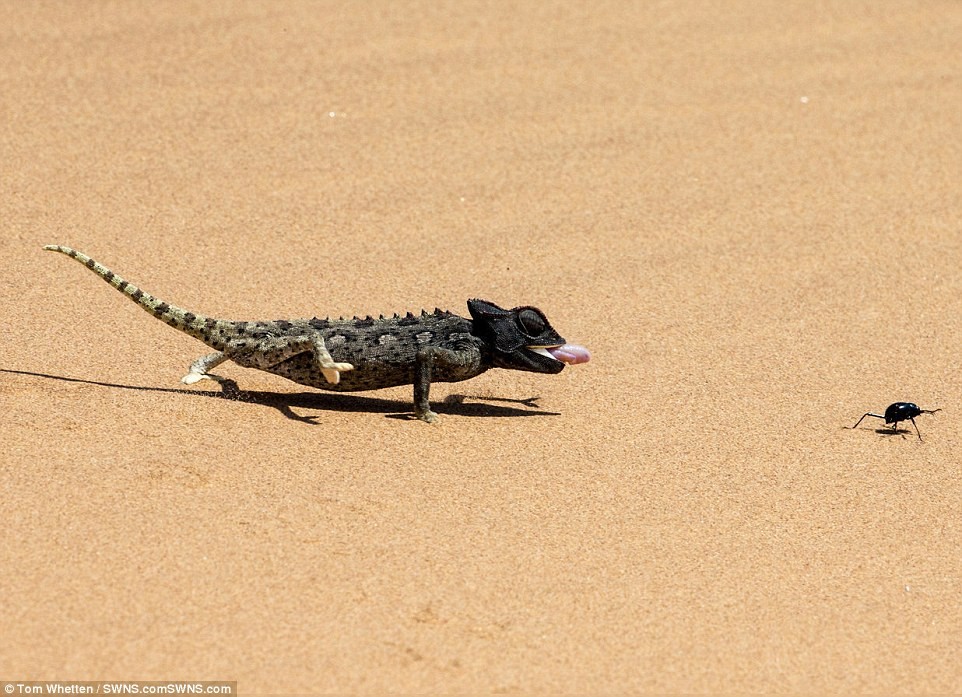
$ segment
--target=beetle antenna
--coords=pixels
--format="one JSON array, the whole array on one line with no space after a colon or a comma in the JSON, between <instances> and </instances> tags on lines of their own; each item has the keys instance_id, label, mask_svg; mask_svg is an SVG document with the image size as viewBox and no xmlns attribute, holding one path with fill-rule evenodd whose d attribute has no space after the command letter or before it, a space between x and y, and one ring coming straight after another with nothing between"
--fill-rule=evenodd
<instances>
[{"instance_id":1,"label":"beetle antenna","mask_svg":"<svg viewBox=\"0 0 962 697\"><path fill-rule=\"evenodd\" d=\"M922 414L923 413L933 414L934 413L943 410L940 408L936 408L938 409L930 410L920 410Z\"/></svg>"}]
</instances>

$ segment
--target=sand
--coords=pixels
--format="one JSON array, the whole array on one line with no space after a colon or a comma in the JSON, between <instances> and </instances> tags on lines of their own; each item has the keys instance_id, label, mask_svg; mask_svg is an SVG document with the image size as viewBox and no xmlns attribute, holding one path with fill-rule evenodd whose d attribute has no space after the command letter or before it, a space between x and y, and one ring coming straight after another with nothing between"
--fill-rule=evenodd
<instances>
[{"instance_id":1,"label":"sand","mask_svg":"<svg viewBox=\"0 0 962 697\"><path fill-rule=\"evenodd\" d=\"M962 692L962 373L962 6L955 2L769 2L752 3L289 2L5 3L1 48L0 296L0 515L0 680L236 680L241 694L361 693L884 692ZM206 347L151 318L78 264L40 249L49 242L74 245L166 301L217 317L267 319L444 308L464 313L468 297L542 308L565 339L589 346L594 359L553 376L495 370L467 383L435 385L436 426L411 421L409 387L346 396L318 392L258 371L224 365L243 399L225 399L211 382L188 388L177 381ZM894 435L861 415L900 400L943 410Z\"/></svg>"}]
</instances>

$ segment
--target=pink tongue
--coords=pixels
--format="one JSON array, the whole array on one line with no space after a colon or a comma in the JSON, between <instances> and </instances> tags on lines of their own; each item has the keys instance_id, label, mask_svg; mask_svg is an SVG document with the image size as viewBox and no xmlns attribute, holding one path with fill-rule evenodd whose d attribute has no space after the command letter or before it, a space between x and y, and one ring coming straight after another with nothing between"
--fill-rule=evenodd
<instances>
[{"instance_id":1,"label":"pink tongue","mask_svg":"<svg viewBox=\"0 0 962 697\"><path fill-rule=\"evenodd\" d=\"M554 358L567 364L578 364L590 361L590 353L585 347L578 345L566 344L559 347L546 349Z\"/></svg>"}]
</instances>

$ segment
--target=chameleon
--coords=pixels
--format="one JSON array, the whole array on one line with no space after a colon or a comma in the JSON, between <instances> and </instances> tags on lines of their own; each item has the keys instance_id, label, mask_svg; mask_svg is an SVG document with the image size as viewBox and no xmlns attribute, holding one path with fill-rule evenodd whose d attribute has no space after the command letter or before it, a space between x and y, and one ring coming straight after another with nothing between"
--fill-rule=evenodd
<instances>
[{"instance_id":1,"label":"chameleon","mask_svg":"<svg viewBox=\"0 0 962 697\"><path fill-rule=\"evenodd\" d=\"M195 360L181 381L188 386L204 379L223 380L209 371L226 361L267 372L310 387L336 391L363 391L413 384L414 416L430 424L439 418L430 408L429 393L431 382L460 382L496 368L556 374L570 364L586 363L591 357L586 347L566 343L539 309L528 305L507 309L482 299L467 300L470 319L439 309L391 316L260 321L234 321L203 316L171 304L145 292L82 252L60 245L46 245L45 250L59 252L77 260L158 319L207 345L215 351Z\"/></svg>"}]
</instances>

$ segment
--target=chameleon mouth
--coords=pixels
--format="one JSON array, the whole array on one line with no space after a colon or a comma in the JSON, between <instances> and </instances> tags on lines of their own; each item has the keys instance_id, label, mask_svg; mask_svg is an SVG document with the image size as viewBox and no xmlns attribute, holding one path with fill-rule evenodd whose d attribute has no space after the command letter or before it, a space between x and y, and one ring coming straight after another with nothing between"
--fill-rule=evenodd
<instances>
[{"instance_id":1,"label":"chameleon mouth","mask_svg":"<svg viewBox=\"0 0 962 697\"><path fill-rule=\"evenodd\" d=\"M585 347L572 344L565 344L556 346L532 346L526 347L531 351L560 362L571 365L585 363L590 360L590 353Z\"/></svg>"}]
</instances>

